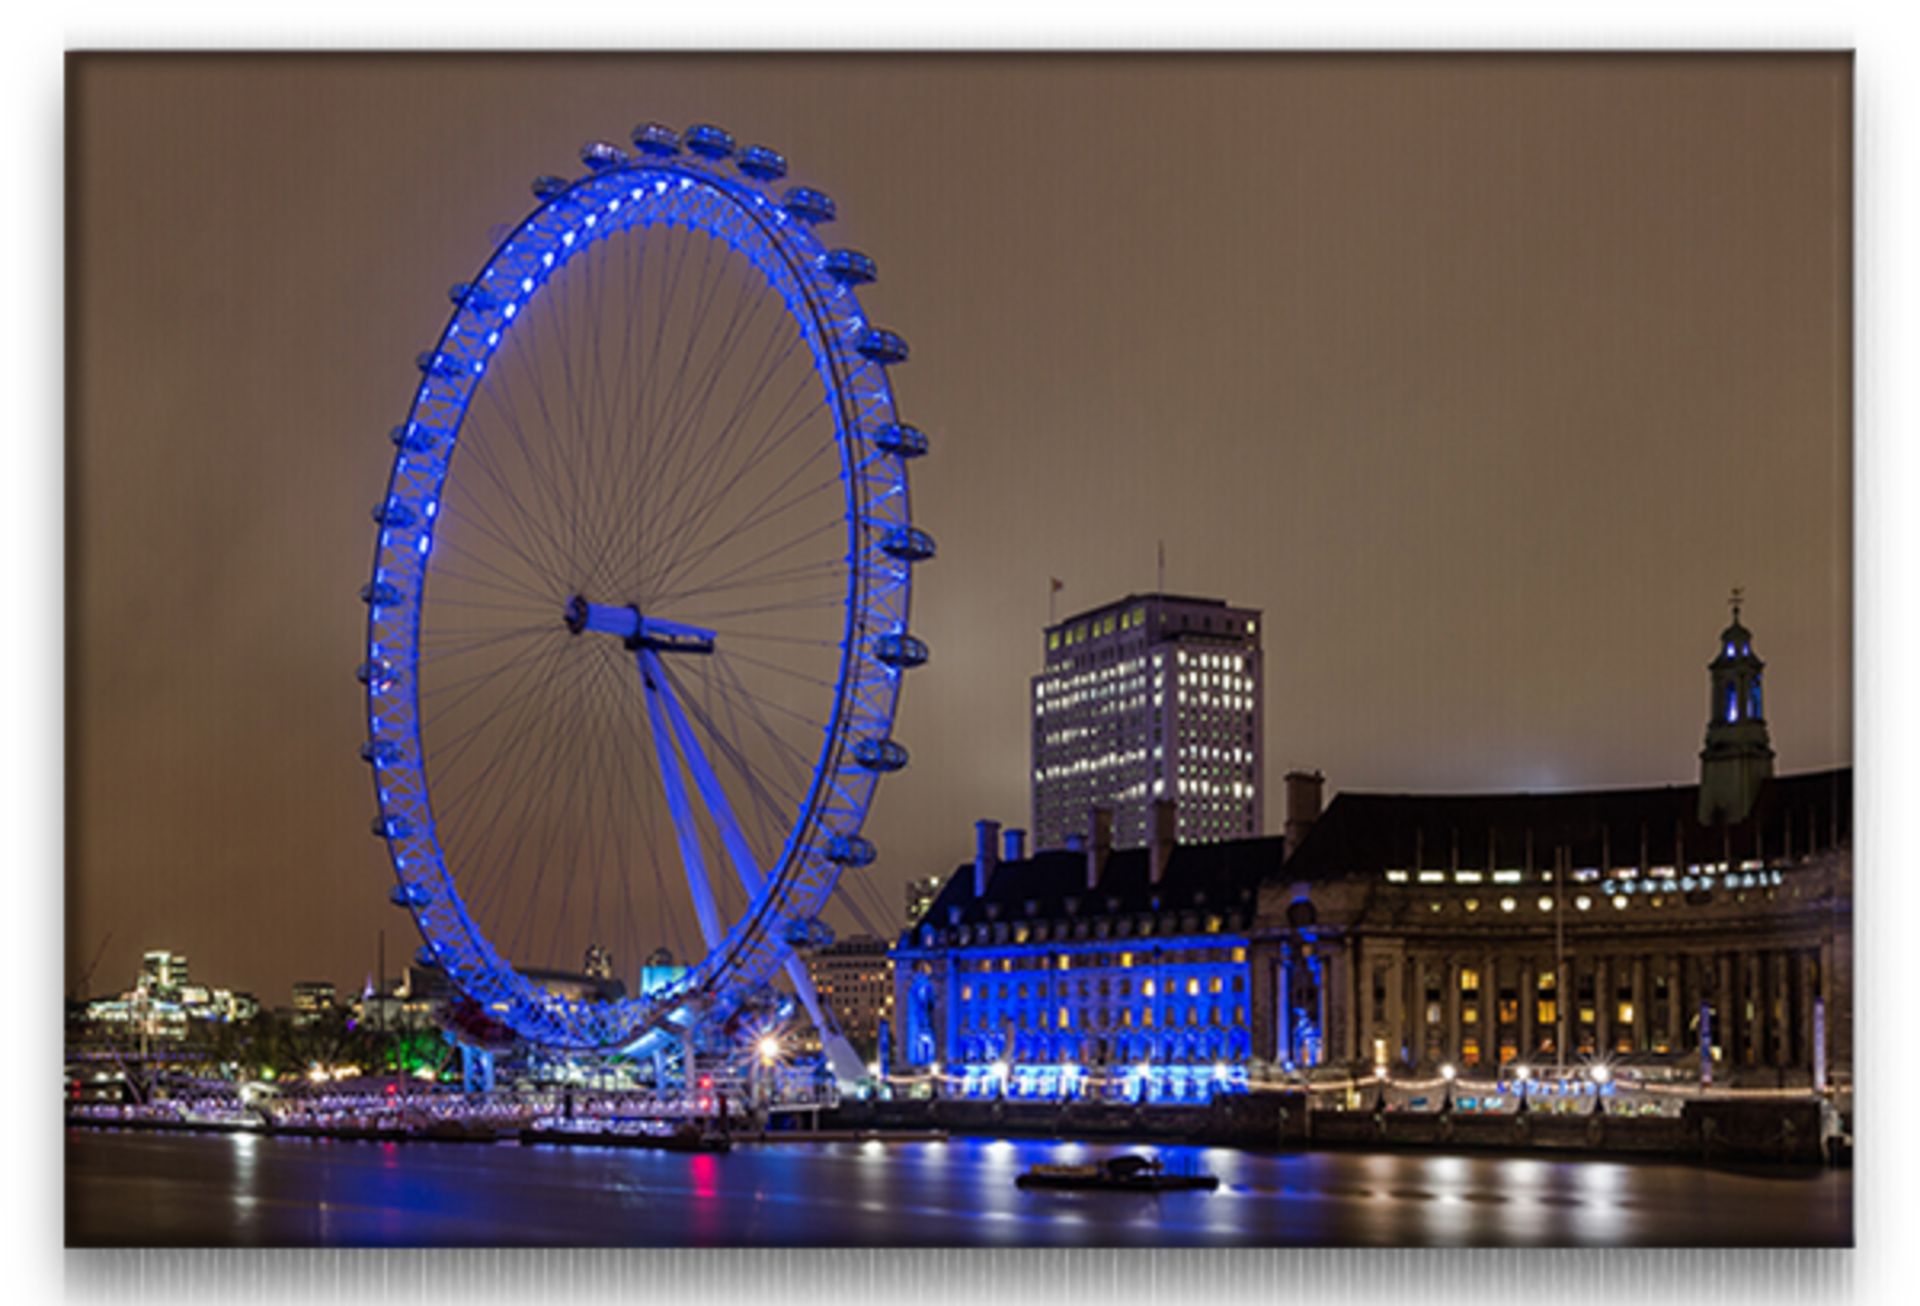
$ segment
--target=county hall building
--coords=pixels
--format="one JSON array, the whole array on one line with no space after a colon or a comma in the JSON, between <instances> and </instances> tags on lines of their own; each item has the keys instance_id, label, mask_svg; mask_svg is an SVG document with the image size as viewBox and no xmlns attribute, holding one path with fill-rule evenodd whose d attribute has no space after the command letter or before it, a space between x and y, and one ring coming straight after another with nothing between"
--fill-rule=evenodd
<instances>
[{"instance_id":1,"label":"county hall building","mask_svg":"<svg viewBox=\"0 0 1920 1306\"><path fill-rule=\"evenodd\" d=\"M1607 1062L1654 1082L1707 1073L1717 1085L1781 1087L1845 1080L1851 1070L1851 770L1774 776L1761 687L1763 665L1736 613L1709 668L1709 720L1698 785L1535 794L1396 795L1343 791L1321 811L1321 776L1288 775L1285 834L1194 841L1179 836L1178 797L1147 798L1143 846L1121 848L1112 805L1090 804L1081 829L1028 856L1022 833L979 822L974 861L959 868L895 948L896 1071L939 1072L945 1091L957 1094L1193 1101L1244 1088L1250 1076L1435 1075L1443 1064L1476 1075Z\"/></svg>"}]
</instances>

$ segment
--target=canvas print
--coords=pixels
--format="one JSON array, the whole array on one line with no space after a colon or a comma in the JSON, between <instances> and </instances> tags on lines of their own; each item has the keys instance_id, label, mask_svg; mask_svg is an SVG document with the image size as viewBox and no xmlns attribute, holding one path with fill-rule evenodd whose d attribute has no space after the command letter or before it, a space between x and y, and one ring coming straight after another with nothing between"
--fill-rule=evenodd
<instances>
[{"instance_id":1,"label":"canvas print","mask_svg":"<svg viewBox=\"0 0 1920 1306\"><path fill-rule=\"evenodd\" d=\"M1852 1240L1851 61L1847 54L178 54L98 51L67 62L69 400L65 1231L72 1247L1850 1246Z\"/></svg>"}]
</instances>

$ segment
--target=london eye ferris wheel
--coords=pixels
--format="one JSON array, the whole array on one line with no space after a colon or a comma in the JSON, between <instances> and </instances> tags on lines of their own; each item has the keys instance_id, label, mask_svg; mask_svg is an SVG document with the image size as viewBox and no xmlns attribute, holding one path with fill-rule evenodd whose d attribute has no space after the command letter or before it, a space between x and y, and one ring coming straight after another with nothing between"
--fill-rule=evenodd
<instances>
[{"instance_id":1,"label":"london eye ferris wheel","mask_svg":"<svg viewBox=\"0 0 1920 1306\"><path fill-rule=\"evenodd\" d=\"M913 571L935 548L911 517L907 470L928 439L898 419L887 371L907 358L906 342L868 320L857 291L877 275L868 255L821 242L836 205L823 191L786 183L787 159L710 125L634 129L631 150L601 141L582 149L583 175L535 181L536 207L451 296L454 310L421 370L379 505L364 663L370 764L399 904L422 933L421 958L523 1039L552 1050L615 1051L765 1002L782 970L820 1018L799 956L833 938L821 915L841 878L875 859L862 827L879 778L908 762L892 728L903 674L929 657L909 623ZM618 983L571 992L546 980L610 955L623 963ZM663 947L685 962L648 987L632 964Z\"/></svg>"}]
</instances>

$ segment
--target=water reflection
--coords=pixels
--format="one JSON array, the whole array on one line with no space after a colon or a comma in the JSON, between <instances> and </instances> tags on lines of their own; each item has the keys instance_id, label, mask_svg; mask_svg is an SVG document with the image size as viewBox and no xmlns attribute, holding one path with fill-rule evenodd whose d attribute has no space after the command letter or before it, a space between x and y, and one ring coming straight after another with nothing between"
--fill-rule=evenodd
<instances>
[{"instance_id":1,"label":"water reflection","mask_svg":"<svg viewBox=\"0 0 1920 1306\"><path fill-rule=\"evenodd\" d=\"M1631 1162L1406 1153L1253 1153L1228 1149L955 1138L921 1143L839 1142L742 1145L723 1157L603 1148L522 1148L516 1145L334 1143L249 1137L169 1136L75 1130L68 1135L68 1230L75 1244L188 1242L254 1245L796 1245L800 1246L1725 1245L1843 1243L1850 1223L1850 1189L1845 1172L1753 1174ZM1021 1191L1012 1180L1033 1163L1083 1163L1123 1151L1157 1155L1172 1169L1200 1168L1221 1178L1219 1191L1154 1194Z\"/></svg>"}]
</instances>

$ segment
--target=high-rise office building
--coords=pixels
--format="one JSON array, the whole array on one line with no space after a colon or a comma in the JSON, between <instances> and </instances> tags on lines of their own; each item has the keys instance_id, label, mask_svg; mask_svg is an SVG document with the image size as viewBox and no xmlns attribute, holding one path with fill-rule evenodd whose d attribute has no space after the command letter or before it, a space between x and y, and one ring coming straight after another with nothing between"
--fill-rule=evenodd
<instances>
[{"instance_id":1,"label":"high-rise office building","mask_svg":"<svg viewBox=\"0 0 1920 1306\"><path fill-rule=\"evenodd\" d=\"M817 993L850 1045L866 1060L877 1056L880 1024L891 1019L893 1013L894 979L889 940L858 934L816 951L807 958L806 966Z\"/></svg>"},{"instance_id":2,"label":"high-rise office building","mask_svg":"<svg viewBox=\"0 0 1920 1306\"><path fill-rule=\"evenodd\" d=\"M1045 669L1032 680L1033 830L1037 848L1060 848L1087 831L1092 807L1111 808L1113 846L1138 848L1149 841L1151 803L1164 797L1176 803L1179 843L1199 843L1258 834L1263 831L1261 613L1216 599L1150 594L1134 595L1069 618L1045 629Z\"/></svg>"},{"instance_id":3,"label":"high-rise office building","mask_svg":"<svg viewBox=\"0 0 1920 1306\"><path fill-rule=\"evenodd\" d=\"M139 983L151 991L171 994L190 983L188 961L184 955L163 949L147 951L143 956Z\"/></svg>"}]
</instances>

